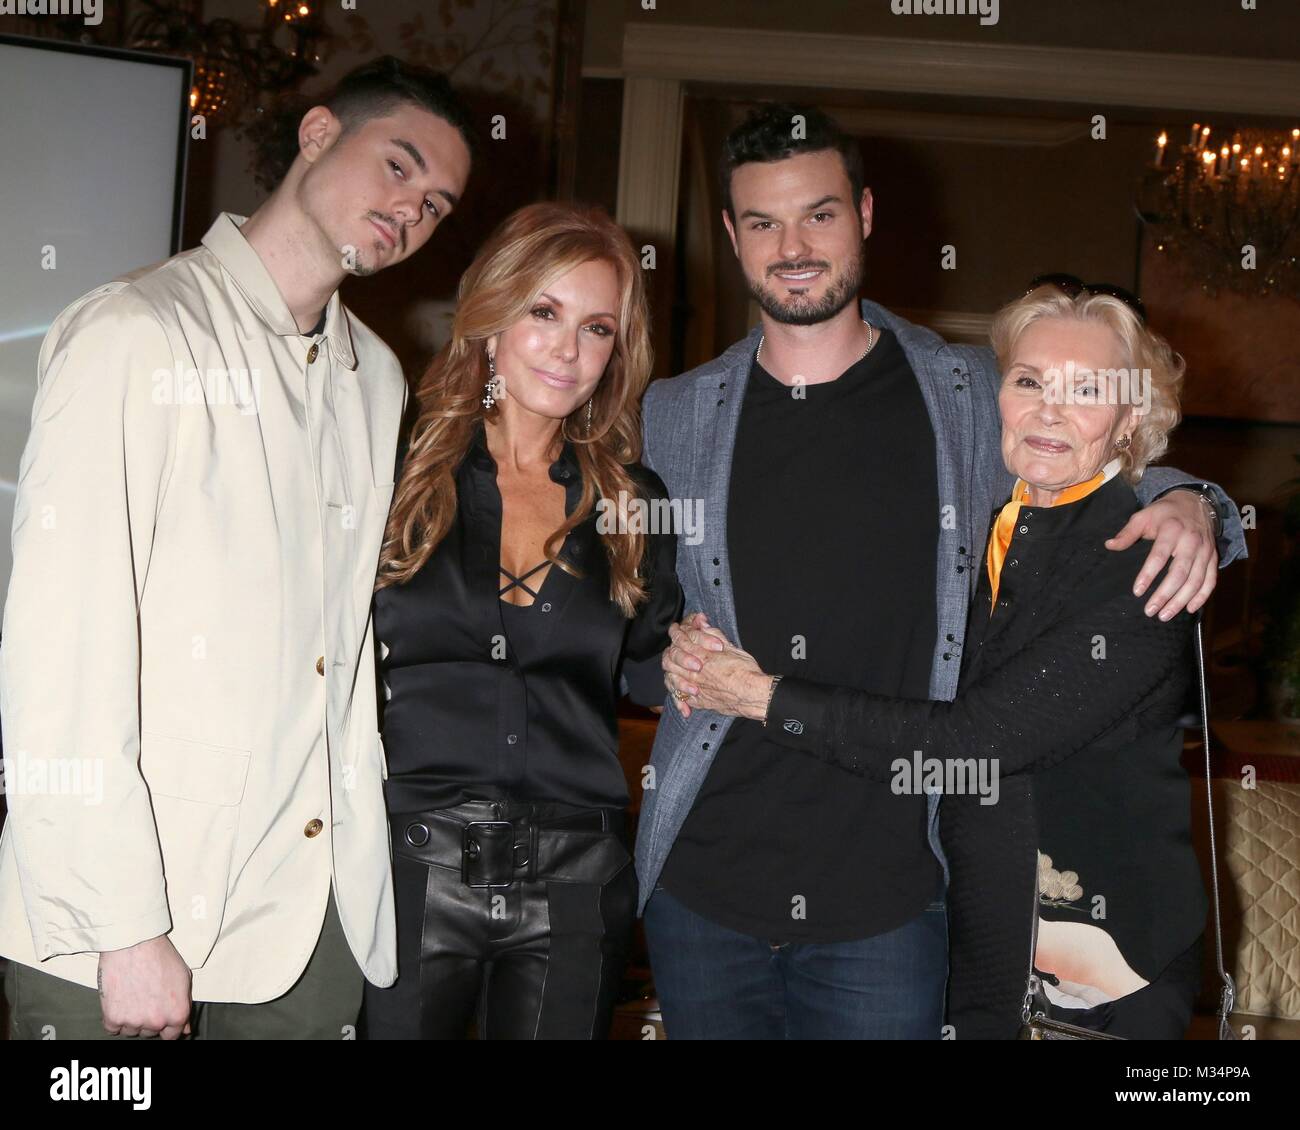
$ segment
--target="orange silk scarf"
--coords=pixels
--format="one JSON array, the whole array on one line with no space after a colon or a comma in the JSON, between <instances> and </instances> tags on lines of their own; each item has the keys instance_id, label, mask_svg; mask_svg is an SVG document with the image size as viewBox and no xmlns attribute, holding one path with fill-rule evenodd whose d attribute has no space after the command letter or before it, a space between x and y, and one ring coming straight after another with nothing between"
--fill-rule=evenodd
<instances>
[{"instance_id":1,"label":"orange silk scarf","mask_svg":"<svg viewBox=\"0 0 1300 1130\"><path fill-rule=\"evenodd\" d=\"M1028 485L1018 479L1013 490L1011 500L1001 509L989 541L986 563L992 589L991 609L996 606L1001 570L1011 544L1021 506L1030 504ZM1051 506L1060 506L1083 498L1102 485L1108 479L1104 470L1086 482L1073 485L1060 492Z\"/></svg>"}]
</instances>

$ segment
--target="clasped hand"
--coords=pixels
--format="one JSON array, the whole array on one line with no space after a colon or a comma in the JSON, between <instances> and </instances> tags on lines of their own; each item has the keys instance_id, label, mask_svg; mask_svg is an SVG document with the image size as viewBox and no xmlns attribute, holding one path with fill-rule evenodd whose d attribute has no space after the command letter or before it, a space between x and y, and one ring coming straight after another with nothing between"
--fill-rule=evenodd
<instances>
[{"instance_id":1,"label":"clasped hand","mask_svg":"<svg viewBox=\"0 0 1300 1130\"><path fill-rule=\"evenodd\" d=\"M666 684L676 707L683 717L689 717L693 709L711 710L726 715L761 720L765 714L772 687L772 677L765 674L751 654L735 646L717 629L709 625L706 616L701 611L668 628L673 644L663 652L662 661Z\"/></svg>"}]
</instances>

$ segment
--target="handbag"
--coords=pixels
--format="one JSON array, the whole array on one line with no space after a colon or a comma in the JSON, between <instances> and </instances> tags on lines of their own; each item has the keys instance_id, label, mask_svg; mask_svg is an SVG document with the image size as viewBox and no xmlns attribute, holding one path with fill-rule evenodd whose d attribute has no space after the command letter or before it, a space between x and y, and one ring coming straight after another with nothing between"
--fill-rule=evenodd
<instances>
[{"instance_id":1,"label":"handbag","mask_svg":"<svg viewBox=\"0 0 1300 1130\"><path fill-rule=\"evenodd\" d=\"M1235 1004L1236 987L1224 964L1212 791L1208 705L1204 664L1201 620L1199 614L1195 626L1195 636L1200 708L1204 747L1212 894L1214 917L1216 969L1221 982L1218 1016L1218 1040L1240 1039L1227 1020ZM1023 1040L1119 1040L1123 1038L1054 1019L1048 1015L1048 1001L1042 980L1034 969L1038 931L1038 878L1035 874L1029 968L1021 1016L1022 1025L1018 1037Z\"/></svg>"}]
</instances>

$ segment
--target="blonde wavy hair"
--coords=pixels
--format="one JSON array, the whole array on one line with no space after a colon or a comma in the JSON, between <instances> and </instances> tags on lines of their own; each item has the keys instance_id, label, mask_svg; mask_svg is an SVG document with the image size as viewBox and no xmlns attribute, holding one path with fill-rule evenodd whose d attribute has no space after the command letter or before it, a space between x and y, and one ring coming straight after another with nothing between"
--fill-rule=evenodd
<instances>
[{"instance_id":1,"label":"blonde wavy hair","mask_svg":"<svg viewBox=\"0 0 1300 1130\"><path fill-rule=\"evenodd\" d=\"M626 467L640 459L641 446L640 398L649 380L652 364L647 302L638 258L625 232L599 208L550 202L529 205L514 212L493 232L461 279L450 341L425 370L415 389L417 413L381 547L376 589L408 581L424 565L450 529L457 507L455 474L481 421L499 416L499 407L484 409L481 403L488 374L485 341L525 318L547 286L580 265L593 260L611 263L619 281L618 323L612 356L592 398L591 429L586 433L586 403L561 422L561 435L573 444L582 479L582 495L572 514L544 543L545 558L574 577L582 574L557 554L567 534L593 512L597 498L620 500L642 494ZM610 568L610 598L628 618L647 597L641 568L646 536L614 522L610 531L600 535Z\"/></svg>"},{"instance_id":2,"label":"blonde wavy hair","mask_svg":"<svg viewBox=\"0 0 1300 1130\"><path fill-rule=\"evenodd\" d=\"M1150 373L1150 407L1138 415L1128 448L1120 452L1123 474L1131 484L1138 481L1149 464L1159 460L1168 448L1169 435L1181 419L1180 396L1186 365L1184 358L1171 347L1165 338L1149 329L1129 305L1115 296L1082 292L1073 298L1054 285L1045 284L1000 309L994 317L989 336L1002 373L1007 372L1018 340L1030 326L1045 318L1065 318L1099 323L1109 328L1120 342L1127 368Z\"/></svg>"}]
</instances>

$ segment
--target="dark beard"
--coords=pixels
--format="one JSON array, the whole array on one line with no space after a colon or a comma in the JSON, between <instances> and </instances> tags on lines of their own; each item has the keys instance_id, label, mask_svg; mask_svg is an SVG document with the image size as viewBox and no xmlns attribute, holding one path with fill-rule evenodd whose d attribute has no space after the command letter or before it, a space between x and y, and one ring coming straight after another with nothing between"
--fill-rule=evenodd
<instances>
[{"instance_id":1,"label":"dark beard","mask_svg":"<svg viewBox=\"0 0 1300 1130\"><path fill-rule=\"evenodd\" d=\"M751 295L767 315L780 324L793 325L813 325L829 320L856 299L863 277L863 254L860 246L857 253L846 266L844 272L834 280L821 300L812 305L802 298L793 299L789 305L783 304L764 284L763 280L755 280L746 276L746 282Z\"/></svg>"}]
</instances>

